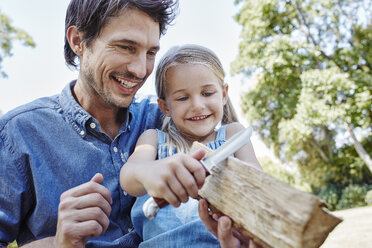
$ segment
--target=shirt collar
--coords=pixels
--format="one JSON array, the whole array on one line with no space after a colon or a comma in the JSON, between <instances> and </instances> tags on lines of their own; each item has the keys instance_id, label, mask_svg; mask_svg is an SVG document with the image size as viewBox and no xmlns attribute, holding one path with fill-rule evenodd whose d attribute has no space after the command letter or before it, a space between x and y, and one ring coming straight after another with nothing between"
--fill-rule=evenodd
<instances>
[{"instance_id":1,"label":"shirt collar","mask_svg":"<svg viewBox=\"0 0 372 248\"><path fill-rule=\"evenodd\" d=\"M74 128L79 134L80 136L85 137L87 132L86 127L87 122L91 123L93 122L97 125L99 125L98 121L92 116L83 108L79 104L74 97L72 93L72 90L76 83L76 79L67 85L62 91L59 100L66 117L70 122ZM126 131L131 121L133 116L131 109L130 107L126 112L126 116L125 120L120 129L119 133Z\"/></svg>"}]
</instances>

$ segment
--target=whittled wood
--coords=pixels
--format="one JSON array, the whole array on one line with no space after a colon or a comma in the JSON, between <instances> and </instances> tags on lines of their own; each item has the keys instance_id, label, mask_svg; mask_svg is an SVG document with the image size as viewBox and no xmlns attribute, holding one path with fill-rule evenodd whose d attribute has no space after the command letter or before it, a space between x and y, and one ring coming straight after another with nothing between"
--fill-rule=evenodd
<instances>
[{"instance_id":1,"label":"whittled wood","mask_svg":"<svg viewBox=\"0 0 372 248\"><path fill-rule=\"evenodd\" d=\"M315 196L305 192L300 191L283 182L244 162L232 157L230 157L214 167L211 175L207 177L203 186L199 191L199 196L206 199L214 210L228 216L233 220L234 226L244 235L251 238L257 243L264 247L287 248L300 248L304 247L308 248L319 247L324 241L328 235L342 220L329 213L325 207L325 203ZM191 151L201 148L211 151L206 147L199 143L194 143Z\"/></svg>"}]
</instances>

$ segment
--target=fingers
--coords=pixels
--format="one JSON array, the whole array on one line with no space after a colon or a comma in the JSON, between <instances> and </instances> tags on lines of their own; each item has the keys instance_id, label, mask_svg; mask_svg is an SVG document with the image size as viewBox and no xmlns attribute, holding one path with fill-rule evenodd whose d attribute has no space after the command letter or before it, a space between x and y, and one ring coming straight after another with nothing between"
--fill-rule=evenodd
<instances>
[{"instance_id":1,"label":"fingers","mask_svg":"<svg viewBox=\"0 0 372 248\"><path fill-rule=\"evenodd\" d=\"M97 182L95 183L102 184L103 182L103 177L101 173L96 173L92 178L90 181Z\"/></svg>"},{"instance_id":2,"label":"fingers","mask_svg":"<svg viewBox=\"0 0 372 248\"><path fill-rule=\"evenodd\" d=\"M191 169L198 187L199 188L201 188L204 183L206 175L206 172L204 167L198 162L198 164L195 164L193 168L189 168ZM199 161L205 156L205 150L201 149L195 152L196 153L191 154L191 157L198 161Z\"/></svg>"},{"instance_id":3,"label":"fingers","mask_svg":"<svg viewBox=\"0 0 372 248\"><path fill-rule=\"evenodd\" d=\"M66 237L97 237L102 234L106 231L109 225L109 220L106 214L98 207L89 207L91 208L77 209L72 209L68 211L61 211L59 215L60 222L58 223L59 231L62 231Z\"/></svg>"},{"instance_id":4,"label":"fingers","mask_svg":"<svg viewBox=\"0 0 372 248\"><path fill-rule=\"evenodd\" d=\"M67 191L62 194L60 198L62 199L67 196L68 197L72 196L73 197L78 197L89 194L94 193L98 193L103 196L105 200L111 204L112 204L112 201L110 192L107 188L102 185L103 180L103 176L99 173L96 173L90 181L84 184L82 184Z\"/></svg>"},{"instance_id":5,"label":"fingers","mask_svg":"<svg viewBox=\"0 0 372 248\"><path fill-rule=\"evenodd\" d=\"M220 242L220 244L222 248L227 247L240 247L240 243L233 235L232 228L232 224L231 220L227 217L226 216L222 216L218 221L218 234L217 236Z\"/></svg>"},{"instance_id":6,"label":"fingers","mask_svg":"<svg viewBox=\"0 0 372 248\"><path fill-rule=\"evenodd\" d=\"M97 174L88 182L73 188L63 193L60 198L60 203L58 209L58 218L56 238L58 244L62 247L68 246L73 243L84 246L89 237L97 237L106 231L109 225L109 216L111 212L111 204L112 202L110 193L108 189L102 185L103 177L101 174Z\"/></svg>"},{"instance_id":7,"label":"fingers","mask_svg":"<svg viewBox=\"0 0 372 248\"><path fill-rule=\"evenodd\" d=\"M77 197L72 197L63 202L62 207L66 204L68 204L70 208L81 209L83 209L93 207L97 207L101 209L105 214L105 215L109 216L111 212L111 206L109 202L99 193L95 192Z\"/></svg>"},{"instance_id":8,"label":"fingers","mask_svg":"<svg viewBox=\"0 0 372 248\"><path fill-rule=\"evenodd\" d=\"M200 160L205 156L206 152L206 151L202 149L200 149L191 154L192 157L197 160Z\"/></svg>"},{"instance_id":9,"label":"fingers","mask_svg":"<svg viewBox=\"0 0 372 248\"><path fill-rule=\"evenodd\" d=\"M201 165L195 160L194 160L190 157L185 157L183 158L184 162L183 161L184 166L178 166L175 171L175 172L177 179L182 185L184 189L187 194L188 195L194 198L197 198L198 194L198 185L195 177L194 176L194 172L198 170L197 166L198 167L202 170ZM182 195L179 195L179 192L175 191L174 191L177 195L182 197Z\"/></svg>"},{"instance_id":10,"label":"fingers","mask_svg":"<svg viewBox=\"0 0 372 248\"><path fill-rule=\"evenodd\" d=\"M180 153L163 159L158 160L151 165L148 170L141 175L141 181L148 194L151 196L165 199L173 206L178 207L181 202L187 202L190 196L194 198L198 198L198 190L204 182L206 174L204 168L199 161L204 156L205 152L201 150L193 154L192 156Z\"/></svg>"},{"instance_id":11,"label":"fingers","mask_svg":"<svg viewBox=\"0 0 372 248\"><path fill-rule=\"evenodd\" d=\"M206 227L213 235L217 237L217 221L216 221L209 215L208 210L208 205L206 200L205 199L201 199L200 198L198 208L199 206L199 215L201 219Z\"/></svg>"},{"instance_id":12,"label":"fingers","mask_svg":"<svg viewBox=\"0 0 372 248\"><path fill-rule=\"evenodd\" d=\"M199 215L201 219L206 227L212 234L218 238L221 246L221 248L232 248L237 247L235 248L248 247L256 247L254 243L251 244L254 246L249 246L245 239L241 237L242 235L232 228L232 222L229 217L225 216L220 217L217 222L210 214L209 215L207 202L204 198L199 201Z\"/></svg>"},{"instance_id":13,"label":"fingers","mask_svg":"<svg viewBox=\"0 0 372 248\"><path fill-rule=\"evenodd\" d=\"M178 179L184 187L189 196L196 198L198 197L198 190L203 184L205 180L206 173L204 168L199 161L199 160L203 158L205 154L205 150L199 150L189 156L185 155L181 156L183 166L179 166L176 174Z\"/></svg>"}]
</instances>

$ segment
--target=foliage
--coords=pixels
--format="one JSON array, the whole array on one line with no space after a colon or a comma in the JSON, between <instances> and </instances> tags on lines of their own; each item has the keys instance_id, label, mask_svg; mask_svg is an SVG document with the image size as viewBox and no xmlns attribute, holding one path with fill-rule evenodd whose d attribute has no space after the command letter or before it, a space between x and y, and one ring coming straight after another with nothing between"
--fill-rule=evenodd
<instances>
[{"instance_id":1,"label":"foliage","mask_svg":"<svg viewBox=\"0 0 372 248\"><path fill-rule=\"evenodd\" d=\"M18 246L16 241L15 241L11 243L6 247L9 248L18 248Z\"/></svg>"},{"instance_id":2,"label":"foliage","mask_svg":"<svg viewBox=\"0 0 372 248\"><path fill-rule=\"evenodd\" d=\"M302 176L311 186L314 193L318 193L326 184L336 184L345 187L349 184L372 184L372 175L363 159L355 150L354 146L356 141L365 148L367 156L372 154L372 6L372 0L260 0L236 0L236 4L241 4L241 10L236 16L236 21L242 25L241 39L238 58L232 63L232 73L242 73L251 78L254 83L249 92L242 96L242 108L248 120L258 132L264 143L273 148L276 156L284 163L293 163L297 165ZM358 134L359 141L351 140L346 127L351 127L353 132Z\"/></svg>"},{"instance_id":3,"label":"foliage","mask_svg":"<svg viewBox=\"0 0 372 248\"><path fill-rule=\"evenodd\" d=\"M317 196L321 199L326 202L330 210L338 210L356 207L365 206L367 205L367 194L368 190L372 189L372 185L360 184L350 184L345 187L344 185L329 184L321 189Z\"/></svg>"},{"instance_id":4,"label":"foliage","mask_svg":"<svg viewBox=\"0 0 372 248\"><path fill-rule=\"evenodd\" d=\"M372 190L369 190L366 195L365 197L365 201L367 204L372 206Z\"/></svg>"},{"instance_id":5,"label":"foliage","mask_svg":"<svg viewBox=\"0 0 372 248\"><path fill-rule=\"evenodd\" d=\"M318 195L319 198L326 202L330 210L336 210L340 197L341 193L342 192L340 188L333 184L330 184L322 189Z\"/></svg>"},{"instance_id":6,"label":"foliage","mask_svg":"<svg viewBox=\"0 0 372 248\"><path fill-rule=\"evenodd\" d=\"M281 181L285 182L294 187L300 190L308 192L312 190L311 189L309 185L304 181L296 168L290 168L289 166L285 167L279 163L274 162L271 158L267 157L260 157L258 159L265 173L266 173L280 180Z\"/></svg>"},{"instance_id":7,"label":"foliage","mask_svg":"<svg viewBox=\"0 0 372 248\"><path fill-rule=\"evenodd\" d=\"M15 41L19 41L23 42L23 45L26 46L35 47L35 43L31 37L31 36L21 29L12 26L11 21L8 16L7 16L0 11L0 77L5 77L7 76L5 72L4 72L2 68L2 63L5 57L11 57L12 55L13 42Z\"/></svg>"},{"instance_id":8,"label":"foliage","mask_svg":"<svg viewBox=\"0 0 372 248\"><path fill-rule=\"evenodd\" d=\"M368 188L368 186L364 185L357 185L351 184L349 185L343 189L340 199L337 205L337 209L343 209L355 207L366 206L365 198Z\"/></svg>"}]
</instances>

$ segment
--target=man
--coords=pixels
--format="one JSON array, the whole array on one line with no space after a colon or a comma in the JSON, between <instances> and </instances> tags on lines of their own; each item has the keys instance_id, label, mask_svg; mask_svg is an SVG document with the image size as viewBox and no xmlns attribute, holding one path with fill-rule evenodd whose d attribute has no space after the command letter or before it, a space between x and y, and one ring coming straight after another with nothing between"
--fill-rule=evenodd
<instances>
[{"instance_id":1,"label":"man","mask_svg":"<svg viewBox=\"0 0 372 248\"><path fill-rule=\"evenodd\" d=\"M122 191L118 181L120 168L133 150L137 138L145 129L159 127L161 118L155 99L133 97L154 69L155 56L159 49L159 39L175 16L177 2L169 0L72 0L66 13L65 48L65 60L69 66L79 67L78 79L68 84L59 95L39 99L13 110L0 118L0 246L5 246L14 240L27 247L136 247L140 241L132 227L129 214L134 198ZM231 234L231 228L217 230L215 220L207 219L207 208L201 208L204 222L211 231L227 242L236 241Z\"/></svg>"}]
</instances>

